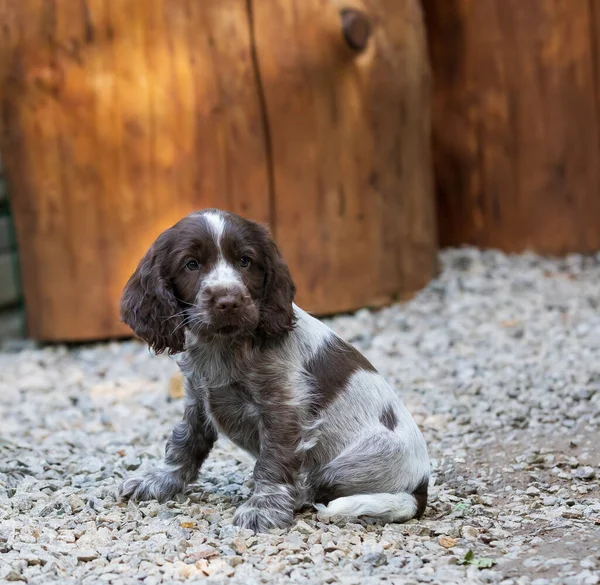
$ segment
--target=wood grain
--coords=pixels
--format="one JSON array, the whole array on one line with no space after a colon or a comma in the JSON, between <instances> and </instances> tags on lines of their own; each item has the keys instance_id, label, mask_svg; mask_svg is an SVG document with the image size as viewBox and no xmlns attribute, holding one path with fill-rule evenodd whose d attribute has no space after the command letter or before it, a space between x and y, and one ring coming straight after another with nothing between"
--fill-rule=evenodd
<instances>
[{"instance_id":1,"label":"wood grain","mask_svg":"<svg viewBox=\"0 0 600 585\"><path fill-rule=\"evenodd\" d=\"M394 298L415 292L434 275L436 241L429 145L429 101L430 81L422 16L417 0L377 0L341 3L306 0L302 2L254 2L253 25L262 84L268 117L273 161L274 201L274 222L279 243L299 287L298 301L309 310L322 314L385 304ZM373 23L373 32L364 51L357 53L345 41L341 10L351 8L365 13Z\"/></svg>"},{"instance_id":2,"label":"wood grain","mask_svg":"<svg viewBox=\"0 0 600 585\"><path fill-rule=\"evenodd\" d=\"M430 81L423 22L418 0L316 0L259 2L252 0L0 0L0 146L13 199L30 335L41 340L79 340L108 338L132 333L118 321L118 302L124 283L151 242L161 231L192 210L218 206L271 225L299 287L298 301L314 313L322 314L384 304L420 289L434 273L436 243L429 136Z\"/></svg>"},{"instance_id":3,"label":"wood grain","mask_svg":"<svg viewBox=\"0 0 600 585\"><path fill-rule=\"evenodd\" d=\"M116 1L0 0L0 20L3 24L0 57L0 145L11 190L21 259L30 336L47 340L97 339L131 334L118 318L118 300L125 280L156 235L191 210L215 206L229 209L260 221L269 221L269 190L262 117L256 89L245 0L122 0Z\"/></svg>"},{"instance_id":4,"label":"wood grain","mask_svg":"<svg viewBox=\"0 0 600 585\"><path fill-rule=\"evenodd\" d=\"M599 106L598 1L536 0L423 0L429 34L435 88L433 113L434 147L441 245L471 244L516 252L528 249L551 254L600 250L600 164L598 140Z\"/></svg>"}]
</instances>

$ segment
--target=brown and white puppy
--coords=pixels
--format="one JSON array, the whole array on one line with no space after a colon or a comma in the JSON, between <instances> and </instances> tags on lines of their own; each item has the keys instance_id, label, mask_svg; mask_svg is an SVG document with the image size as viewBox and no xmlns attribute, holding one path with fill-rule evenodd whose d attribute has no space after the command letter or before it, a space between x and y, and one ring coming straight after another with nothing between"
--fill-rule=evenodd
<instances>
[{"instance_id":1,"label":"brown and white puppy","mask_svg":"<svg viewBox=\"0 0 600 585\"><path fill-rule=\"evenodd\" d=\"M174 429L166 447L165 464L145 474L127 479L121 487L121 497L139 500L171 498L195 480L220 431L257 459L254 471L254 492L237 510L233 521L238 525L260 531L292 524L294 511L313 504L327 515L379 517L388 521L403 521L423 514L426 504L430 462L423 436L397 394L362 355L322 323L293 304L295 289L288 269L265 227L217 209L191 214L160 235L142 260L124 289L121 318L157 352L182 353L179 362L185 381L186 399L183 419Z\"/></svg>"}]
</instances>

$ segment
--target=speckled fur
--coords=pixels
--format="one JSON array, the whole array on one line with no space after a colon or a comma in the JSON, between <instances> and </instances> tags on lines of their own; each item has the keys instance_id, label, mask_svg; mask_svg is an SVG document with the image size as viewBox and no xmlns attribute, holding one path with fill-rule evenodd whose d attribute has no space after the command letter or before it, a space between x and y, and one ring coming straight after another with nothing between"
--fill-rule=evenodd
<instances>
[{"instance_id":1,"label":"speckled fur","mask_svg":"<svg viewBox=\"0 0 600 585\"><path fill-rule=\"evenodd\" d=\"M180 354L179 363L185 379L186 405L183 419L175 428L167 446L164 466L125 481L121 489L122 498L168 500L195 480L220 431L257 459L254 471L254 493L236 512L234 523L258 531L291 525L295 509L317 503L324 514L371 515L398 522L422 514L426 504L429 463L425 442L415 422L395 392L365 358L323 324L293 304L295 288L287 269L265 228L224 212L212 210L187 217L174 227L137 268L145 277L133 276L124 293L124 320L154 347ZM237 290L243 302L237 314L239 329L233 334L219 335L218 321L204 291L208 281L211 287ZM206 271L195 279L178 274L173 257L184 258L204 253ZM170 336L156 315L175 316L181 311L186 340ZM256 267L252 271L239 269L234 250L252 250ZM161 293L152 290L152 277ZM163 306L148 307L149 301Z\"/></svg>"}]
</instances>

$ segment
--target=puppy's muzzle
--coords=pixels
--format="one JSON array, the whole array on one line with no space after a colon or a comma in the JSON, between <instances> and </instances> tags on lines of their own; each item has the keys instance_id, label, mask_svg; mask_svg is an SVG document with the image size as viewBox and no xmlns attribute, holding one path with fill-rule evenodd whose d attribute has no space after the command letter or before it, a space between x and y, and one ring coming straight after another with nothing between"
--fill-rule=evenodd
<instances>
[{"instance_id":1,"label":"puppy's muzzle","mask_svg":"<svg viewBox=\"0 0 600 585\"><path fill-rule=\"evenodd\" d=\"M243 290L237 288L209 288L206 292L208 302L216 315L224 317L228 316L233 317L241 310L248 306L249 300L248 296L243 294Z\"/></svg>"},{"instance_id":2,"label":"puppy's muzzle","mask_svg":"<svg viewBox=\"0 0 600 585\"><path fill-rule=\"evenodd\" d=\"M211 328L214 333L230 335L240 331L248 329L253 322L252 315L252 300L248 293L240 287L230 285L226 287L211 287L204 291L204 301L211 316Z\"/></svg>"}]
</instances>

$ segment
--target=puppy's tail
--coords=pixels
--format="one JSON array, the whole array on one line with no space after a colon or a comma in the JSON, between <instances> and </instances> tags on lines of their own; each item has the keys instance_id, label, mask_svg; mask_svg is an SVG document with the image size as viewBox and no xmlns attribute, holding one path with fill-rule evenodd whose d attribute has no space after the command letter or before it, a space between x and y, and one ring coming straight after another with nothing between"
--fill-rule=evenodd
<instances>
[{"instance_id":1,"label":"puppy's tail","mask_svg":"<svg viewBox=\"0 0 600 585\"><path fill-rule=\"evenodd\" d=\"M420 518L425 511L427 500L428 483L423 481L412 494L407 492L393 494L383 493L359 494L337 498L329 502L327 506L320 504L315 505L320 514L327 518L334 516L343 516L352 517L367 516L379 518L387 522L403 522L415 518Z\"/></svg>"}]
</instances>

